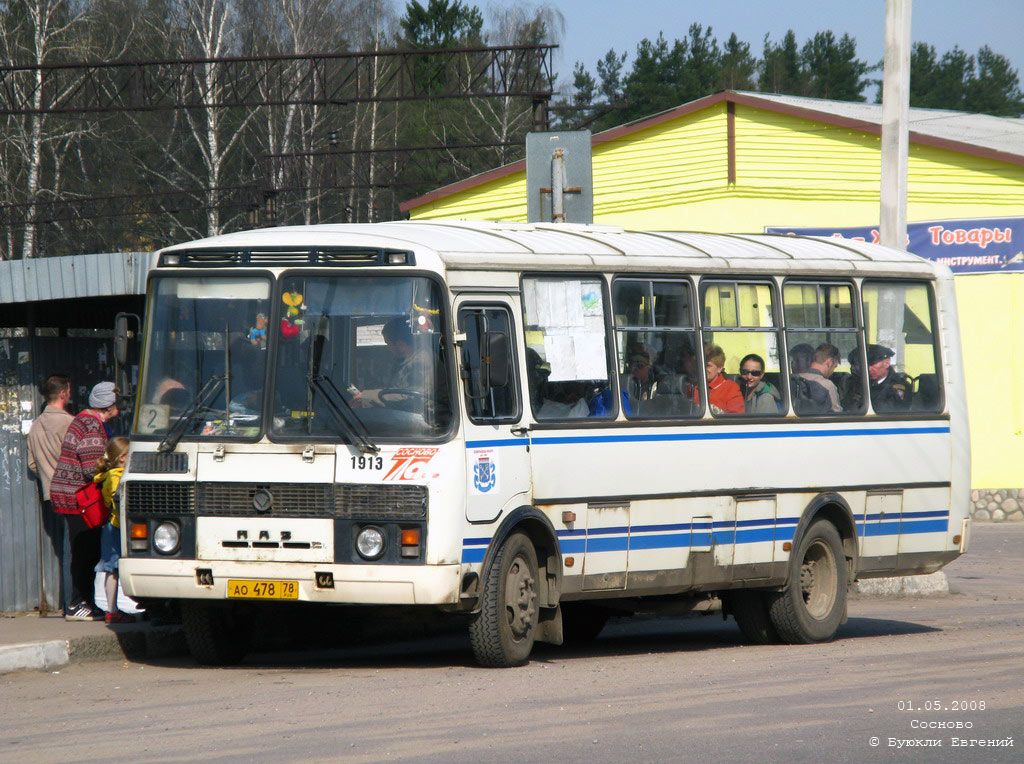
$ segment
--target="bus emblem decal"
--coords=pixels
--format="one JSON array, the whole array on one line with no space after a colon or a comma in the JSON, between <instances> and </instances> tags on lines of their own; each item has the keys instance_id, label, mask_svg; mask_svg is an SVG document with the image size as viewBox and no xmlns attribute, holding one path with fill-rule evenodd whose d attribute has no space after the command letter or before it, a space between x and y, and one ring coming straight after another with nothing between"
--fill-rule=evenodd
<instances>
[{"instance_id":1,"label":"bus emblem decal","mask_svg":"<svg viewBox=\"0 0 1024 764\"><path fill-rule=\"evenodd\" d=\"M473 469L473 480L475 489L481 493L485 493L489 492L497 486L497 464L492 460L490 450L483 452L478 452L477 459Z\"/></svg>"}]
</instances>

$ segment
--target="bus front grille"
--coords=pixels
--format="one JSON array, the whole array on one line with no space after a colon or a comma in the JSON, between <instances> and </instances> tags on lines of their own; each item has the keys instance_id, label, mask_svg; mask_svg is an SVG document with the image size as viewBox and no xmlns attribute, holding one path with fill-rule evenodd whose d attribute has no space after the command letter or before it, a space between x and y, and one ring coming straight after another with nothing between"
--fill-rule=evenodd
<instances>
[{"instance_id":1,"label":"bus front grille","mask_svg":"<svg viewBox=\"0 0 1024 764\"><path fill-rule=\"evenodd\" d=\"M190 481L186 482L128 481L125 485L125 504L127 513L194 514L196 506L195 495L195 484Z\"/></svg>"},{"instance_id":2,"label":"bus front grille","mask_svg":"<svg viewBox=\"0 0 1024 764\"><path fill-rule=\"evenodd\" d=\"M352 484L337 484L335 496L335 516L353 519L410 520L424 520L427 515L427 488L419 485Z\"/></svg>"},{"instance_id":3,"label":"bus front grille","mask_svg":"<svg viewBox=\"0 0 1024 764\"><path fill-rule=\"evenodd\" d=\"M137 473L177 473L181 474L188 473L188 454L177 452L171 453L149 452L136 452L131 455L130 462L130 471Z\"/></svg>"},{"instance_id":4,"label":"bus front grille","mask_svg":"<svg viewBox=\"0 0 1024 764\"><path fill-rule=\"evenodd\" d=\"M132 481L126 484L126 508L131 513L199 514L204 516L227 517L335 517L356 520L374 520L421 521L426 519L428 510L428 494L425 486L414 485L361 484L238 483L232 482L178 482Z\"/></svg>"},{"instance_id":5,"label":"bus front grille","mask_svg":"<svg viewBox=\"0 0 1024 764\"><path fill-rule=\"evenodd\" d=\"M271 516L275 517L332 516L332 484L260 484L217 482L200 482L199 487L199 510L201 514L211 516ZM268 505L266 499L268 494L271 500Z\"/></svg>"}]
</instances>

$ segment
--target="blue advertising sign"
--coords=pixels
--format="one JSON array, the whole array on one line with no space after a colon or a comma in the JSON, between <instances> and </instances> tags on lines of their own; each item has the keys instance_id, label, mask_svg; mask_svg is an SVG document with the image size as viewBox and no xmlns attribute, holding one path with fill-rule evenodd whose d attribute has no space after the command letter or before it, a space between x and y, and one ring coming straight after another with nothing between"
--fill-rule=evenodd
<instances>
[{"instance_id":1,"label":"blue advertising sign","mask_svg":"<svg viewBox=\"0 0 1024 764\"><path fill-rule=\"evenodd\" d=\"M970 219L908 223L907 251L949 267L955 273L981 273L1015 271L1024 271L1024 217L1010 218ZM879 244L879 227L847 227L825 228L795 227L766 227L764 232L815 236L838 237Z\"/></svg>"}]
</instances>

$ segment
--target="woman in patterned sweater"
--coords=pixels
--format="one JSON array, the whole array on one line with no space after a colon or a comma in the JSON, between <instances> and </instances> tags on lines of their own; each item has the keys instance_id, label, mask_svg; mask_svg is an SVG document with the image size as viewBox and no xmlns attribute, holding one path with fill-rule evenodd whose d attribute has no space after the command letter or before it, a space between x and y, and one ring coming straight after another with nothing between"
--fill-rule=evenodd
<instances>
[{"instance_id":1,"label":"woman in patterned sweater","mask_svg":"<svg viewBox=\"0 0 1024 764\"><path fill-rule=\"evenodd\" d=\"M65 618L69 620L99 620L104 616L93 605L93 570L99 558L99 527L92 529L86 527L78 508L75 493L82 486L92 481L95 464L104 453L110 433L106 423L118 415L118 390L112 382L102 382L93 387L89 397L89 407L74 418L65 436L51 485L51 499L54 511L63 516L66 524L63 561L64 597Z\"/></svg>"}]
</instances>

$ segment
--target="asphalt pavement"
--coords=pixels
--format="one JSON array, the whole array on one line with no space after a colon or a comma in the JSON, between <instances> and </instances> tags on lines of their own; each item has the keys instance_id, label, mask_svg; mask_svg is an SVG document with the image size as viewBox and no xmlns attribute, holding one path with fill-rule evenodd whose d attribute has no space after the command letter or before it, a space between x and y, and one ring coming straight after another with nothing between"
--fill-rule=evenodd
<instances>
[{"instance_id":1,"label":"asphalt pavement","mask_svg":"<svg viewBox=\"0 0 1024 764\"><path fill-rule=\"evenodd\" d=\"M187 654L187 649L180 626L156 626L144 621L133 624L109 625L103 622L71 622L58 615L19 614L1 613L0 618L0 674L28 670L53 670L73 662L119 659L148 659ZM908 586L904 583L893 590L872 582L860 592L860 596L906 596L910 594L939 596L949 591L943 582L941 589L934 584L935 577L912 577L921 581L919 586ZM1014 558L1023 556L1014 541L1024 542L1024 533L1010 533L1010 547L998 550ZM974 529L985 536L997 535L1000 524L982 524ZM961 571L965 561L971 569L975 566L970 554L954 563ZM986 577L1008 568L998 565L987 565ZM945 582L945 574L937 574ZM900 578L884 580L900 582Z\"/></svg>"}]
</instances>

